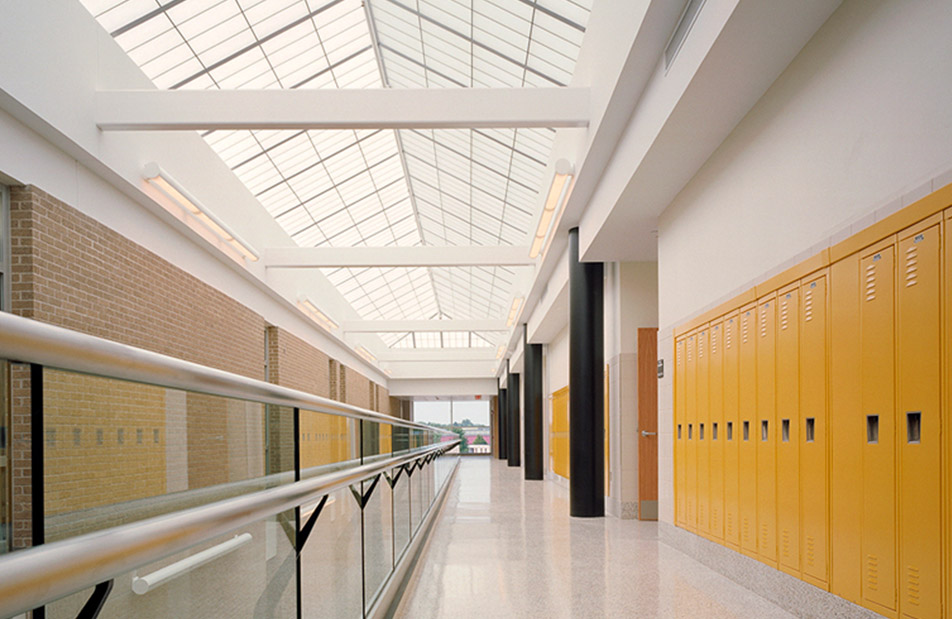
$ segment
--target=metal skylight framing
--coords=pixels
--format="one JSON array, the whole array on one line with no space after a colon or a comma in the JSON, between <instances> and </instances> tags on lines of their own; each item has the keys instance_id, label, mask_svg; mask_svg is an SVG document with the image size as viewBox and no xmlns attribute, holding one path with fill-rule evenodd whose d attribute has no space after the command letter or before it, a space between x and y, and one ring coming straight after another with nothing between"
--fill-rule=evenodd
<instances>
[{"instance_id":1,"label":"metal skylight framing","mask_svg":"<svg viewBox=\"0 0 952 619\"><path fill-rule=\"evenodd\" d=\"M283 0L81 0L159 88L301 88L554 86L569 83L588 15L590 0L367 0ZM422 244L487 245L523 243L531 224L555 132L546 129L482 130L359 131L214 131L203 136L293 239L301 246L414 245ZM361 316L368 319L487 318L505 315L514 276L512 268L471 267L450 269L333 269L324 271ZM415 334L380 334L388 346L419 339Z\"/></svg>"}]
</instances>

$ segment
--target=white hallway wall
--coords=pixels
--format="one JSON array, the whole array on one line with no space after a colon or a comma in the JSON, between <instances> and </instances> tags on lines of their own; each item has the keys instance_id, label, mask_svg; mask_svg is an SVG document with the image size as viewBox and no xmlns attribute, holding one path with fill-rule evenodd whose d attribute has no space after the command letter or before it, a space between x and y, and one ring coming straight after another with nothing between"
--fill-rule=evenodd
<instances>
[{"instance_id":1,"label":"white hallway wall","mask_svg":"<svg viewBox=\"0 0 952 619\"><path fill-rule=\"evenodd\" d=\"M952 96L952 38L952 5L946 0L846 0L660 217L659 228L659 352L668 369L659 394L661 520L672 522L672 435L671 328L784 267L833 243L952 180L947 172L952 165L952 110L948 103Z\"/></svg>"}]
</instances>

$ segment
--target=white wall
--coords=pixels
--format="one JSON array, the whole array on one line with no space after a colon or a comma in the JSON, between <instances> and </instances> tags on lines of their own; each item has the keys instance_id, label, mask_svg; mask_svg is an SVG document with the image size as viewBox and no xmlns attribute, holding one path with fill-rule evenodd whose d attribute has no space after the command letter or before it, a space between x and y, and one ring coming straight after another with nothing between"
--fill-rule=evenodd
<instances>
[{"instance_id":1,"label":"white wall","mask_svg":"<svg viewBox=\"0 0 952 619\"><path fill-rule=\"evenodd\" d=\"M732 296L750 284L868 225L952 180L945 172L952 164L952 116L948 102L952 99L952 45L952 8L947 0L846 0L660 217L659 234L660 356L671 357L670 327ZM659 397L661 441L661 519L671 521L671 360L666 358L667 371Z\"/></svg>"},{"instance_id":2,"label":"white wall","mask_svg":"<svg viewBox=\"0 0 952 619\"><path fill-rule=\"evenodd\" d=\"M545 387L547 396L569 384L569 338L568 325L544 348L544 368L546 383Z\"/></svg>"},{"instance_id":3,"label":"white wall","mask_svg":"<svg viewBox=\"0 0 952 619\"><path fill-rule=\"evenodd\" d=\"M952 13L948 0L846 0L668 208L663 212L659 225L660 297L661 325L670 326L817 244L829 243L830 237L849 223L869 224L861 219L906 194L919 198L918 187L952 165L952 118L948 103L952 95L952 37Z\"/></svg>"}]
</instances>

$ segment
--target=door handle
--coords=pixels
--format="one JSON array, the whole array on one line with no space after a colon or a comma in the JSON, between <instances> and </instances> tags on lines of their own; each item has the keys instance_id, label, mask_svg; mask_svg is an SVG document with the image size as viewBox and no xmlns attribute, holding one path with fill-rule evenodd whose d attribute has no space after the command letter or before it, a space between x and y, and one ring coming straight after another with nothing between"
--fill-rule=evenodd
<instances>
[{"instance_id":1,"label":"door handle","mask_svg":"<svg viewBox=\"0 0 952 619\"><path fill-rule=\"evenodd\" d=\"M644 437L653 436L657 435L657 432L651 432L643 430L641 432L641 436Z\"/></svg>"}]
</instances>

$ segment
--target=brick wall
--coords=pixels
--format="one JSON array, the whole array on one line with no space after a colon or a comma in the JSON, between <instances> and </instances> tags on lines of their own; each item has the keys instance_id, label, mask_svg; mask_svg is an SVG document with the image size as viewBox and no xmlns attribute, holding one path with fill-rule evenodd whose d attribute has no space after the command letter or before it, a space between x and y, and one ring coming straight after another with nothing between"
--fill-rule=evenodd
<instances>
[{"instance_id":1,"label":"brick wall","mask_svg":"<svg viewBox=\"0 0 952 619\"><path fill-rule=\"evenodd\" d=\"M377 410L387 401L386 390L286 331L267 325L262 317L216 289L33 186L11 188L11 309L16 314L190 361ZM47 539L79 533L83 525L66 514L108 506L113 503L250 478L290 469L293 465L292 411L214 397L50 371L45 373L45 418ZM31 450L28 366L11 368L11 446L14 546L30 546ZM354 422L337 417L302 414L302 466L353 458L357 449ZM60 529L52 524L59 513L65 514Z\"/></svg>"}]
</instances>

